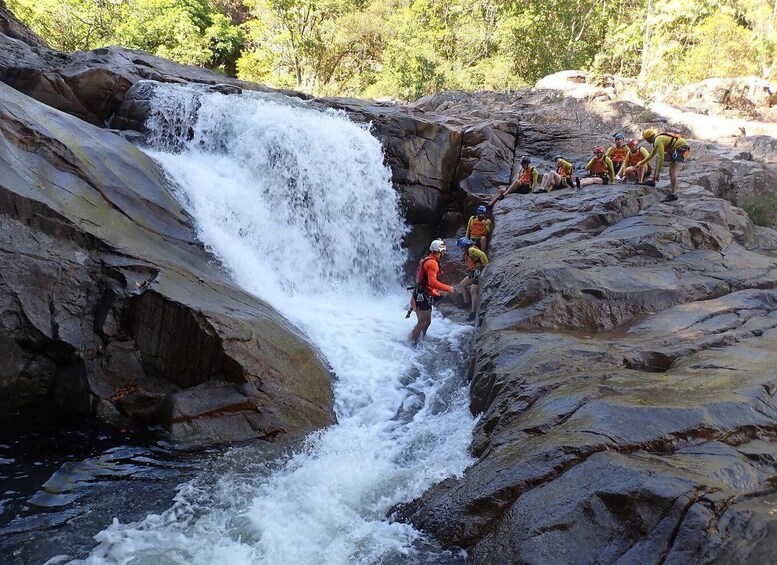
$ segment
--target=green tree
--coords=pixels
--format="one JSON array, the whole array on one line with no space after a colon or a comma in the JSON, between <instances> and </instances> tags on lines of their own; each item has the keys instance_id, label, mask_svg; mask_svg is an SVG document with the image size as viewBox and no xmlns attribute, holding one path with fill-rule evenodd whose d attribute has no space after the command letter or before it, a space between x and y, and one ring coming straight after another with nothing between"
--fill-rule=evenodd
<instances>
[{"instance_id":1,"label":"green tree","mask_svg":"<svg viewBox=\"0 0 777 565\"><path fill-rule=\"evenodd\" d=\"M69 51L84 50L115 44L143 50L184 63L226 68L232 66L243 40L243 31L222 14L213 10L206 0L9 0L9 6L17 15L54 48Z\"/></svg>"}]
</instances>

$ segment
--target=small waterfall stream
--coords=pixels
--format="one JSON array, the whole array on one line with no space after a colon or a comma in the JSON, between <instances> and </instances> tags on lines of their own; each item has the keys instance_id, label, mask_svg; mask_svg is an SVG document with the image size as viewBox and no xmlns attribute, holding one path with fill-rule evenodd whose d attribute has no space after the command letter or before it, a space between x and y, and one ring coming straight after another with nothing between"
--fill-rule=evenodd
<instances>
[{"instance_id":1,"label":"small waterfall stream","mask_svg":"<svg viewBox=\"0 0 777 565\"><path fill-rule=\"evenodd\" d=\"M226 96L218 93L200 94L186 87L160 87L149 124L152 135L151 155L164 166L178 190L177 196L196 220L200 237L239 285L274 306L308 335L334 369L337 425L311 435L289 452L269 458L263 450L252 446L233 449L209 463L198 477L181 485L171 508L134 523L115 522L97 535L98 545L84 562L149 564L184 563L348 564L353 563L456 563L463 558L439 550L409 525L387 521L386 515L395 504L410 500L447 476L461 474L471 461L468 451L473 426L464 376L471 329L437 317L424 344L413 350L406 339L414 321L403 318L408 296L400 281L405 256L399 245L405 229L378 140L340 113L311 110L301 101L260 93Z\"/></svg>"}]
</instances>

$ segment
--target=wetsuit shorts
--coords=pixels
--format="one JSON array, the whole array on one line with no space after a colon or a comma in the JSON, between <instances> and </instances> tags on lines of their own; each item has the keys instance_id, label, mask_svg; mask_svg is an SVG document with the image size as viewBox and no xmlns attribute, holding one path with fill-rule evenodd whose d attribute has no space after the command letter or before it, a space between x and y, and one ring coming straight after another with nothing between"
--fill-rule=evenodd
<instances>
[{"instance_id":1,"label":"wetsuit shorts","mask_svg":"<svg viewBox=\"0 0 777 565\"><path fill-rule=\"evenodd\" d=\"M618 173L623 164L622 162L613 162L614 173Z\"/></svg>"},{"instance_id":2,"label":"wetsuit shorts","mask_svg":"<svg viewBox=\"0 0 777 565\"><path fill-rule=\"evenodd\" d=\"M412 303L413 309L417 310L426 311L431 310L435 300L436 300L430 293L421 291L414 291L412 297Z\"/></svg>"},{"instance_id":3,"label":"wetsuit shorts","mask_svg":"<svg viewBox=\"0 0 777 565\"><path fill-rule=\"evenodd\" d=\"M531 192L531 188L529 184L524 183L520 183L514 192L520 194L528 194Z\"/></svg>"},{"instance_id":4,"label":"wetsuit shorts","mask_svg":"<svg viewBox=\"0 0 777 565\"><path fill-rule=\"evenodd\" d=\"M676 148L669 153L667 159L670 162L678 162L683 163L690 154L690 147L687 145L686 145Z\"/></svg>"},{"instance_id":5,"label":"wetsuit shorts","mask_svg":"<svg viewBox=\"0 0 777 565\"><path fill-rule=\"evenodd\" d=\"M574 187L574 181L572 177L563 177L559 183L554 183L554 190L560 190L569 187L571 188Z\"/></svg>"},{"instance_id":6,"label":"wetsuit shorts","mask_svg":"<svg viewBox=\"0 0 777 565\"><path fill-rule=\"evenodd\" d=\"M602 173L600 174L591 174L591 177L596 177L601 179L605 185L609 184L609 175L607 174Z\"/></svg>"},{"instance_id":7,"label":"wetsuit shorts","mask_svg":"<svg viewBox=\"0 0 777 565\"><path fill-rule=\"evenodd\" d=\"M481 274L481 269L476 269L474 270L469 270L468 273L468 277L470 280L472 284L477 285L479 284L479 277Z\"/></svg>"}]
</instances>

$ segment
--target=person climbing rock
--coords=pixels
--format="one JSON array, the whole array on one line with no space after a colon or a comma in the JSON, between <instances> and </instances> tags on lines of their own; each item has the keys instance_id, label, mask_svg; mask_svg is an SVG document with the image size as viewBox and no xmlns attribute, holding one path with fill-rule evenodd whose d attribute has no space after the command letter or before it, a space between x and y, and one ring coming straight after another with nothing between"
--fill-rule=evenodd
<instances>
[{"instance_id":1,"label":"person climbing rock","mask_svg":"<svg viewBox=\"0 0 777 565\"><path fill-rule=\"evenodd\" d=\"M612 160L608 157L604 155L605 151L603 146L596 146L593 150L594 157L584 166L585 170L589 171L590 176L582 179L576 179L576 184L578 188L595 184L607 184L615 182L615 175Z\"/></svg>"},{"instance_id":2,"label":"person climbing rock","mask_svg":"<svg viewBox=\"0 0 777 565\"><path fill-rule=\"evenodd\" d=\"M574 186L573 181L573 172L574 168L572 163L565 160L562 156L558 155L554 159L556 163L557 169L544 174L540 186L536 192L548 192Z\"/></svg>"},{"instance_id":3,"label":"person climbing rock","mask_svg":"<svg viewBox=\"0 0 777 565\"><path fill-rule=\"evenodd\" d=\"M445 243L440 239L435 239L430 245L428 254L420 261L416 275L416 281L411 300L411 308L416 312L417 322L410 334L410 339L413 344L417 343L421 336L425 336L431 322L433 304L446 293L453 293L455 288L442 282L437 278L443 274L440 265L440 261L446 251Z\"/></svg>"},{"instance_id":4,"label":"person climbing rock","mask_svg":"<svg viewBox=\"0 0 777 565\"><path fill-rule=\"evenodd\" d=\"M531 159L527 156L521 157L521 169L518 178L507 188L500 188L489 203L489 207L493 208L494 204L509 194L516 192L520 194L527 194L534 191L538 181L539 174L535 167L531 167Z\"/></svg>"},{"instance_id":5,"label":"person climbing rock","mask_svg":"<svg viewBox=\"0 0 777 565\"><path fill-rule=\"evenodd\" d=\"M492 221L486 217L488 208L484 205L479 205L474 216L471 216L467 224L466 233L466 237L473 240L483 252L487 251L488 244L492 229Z\"/></svg>"},{"instance_id":6,"label":"person climbing rock","mask_svg":"<svg viewBox=\"0 0 777 565\"><path fill-rule=\"evenodd\" d=\"M642 160L648 157L649 153L646 148L640 147L637 139L632 139L627 143L628 151L627 156L623 166L618 172L616 176L621 179L632 178L639 184L643 183L645 176L650 177L652 170L650 165L638 165Z\"/></svg>"},{"instance_id":7,"label":"person climbing rock","mask_svg":"<svg viewBox=\"0 0 777 565\"><path fill-rule=\"evenodd\" d=\"M606 150L605 155L611 159L616 176L626 160L628 149L626 144L625 137L622 133L617 133L614 137L615 143Z\"/></svg>"},{"instance_id":8,"label":"person climbing rock","mask_svg":"<svg viewBox=\"0 0 777 565\"><path fill-rule=\"evenodd\" d=\"M685 160L689 157L691 151L688 142L678 134L667 132L659 133L653 128L649 128L642 133L642 138L653 145L653 149L647 157L640 161L640 165L647 165L653 157L657 156L656 166L651 180L643 183L653 186L659 180L665 159L669 162L670 194L664 198L664 202L677 201L677 183L678 173L683 169Z\"/></svg>"},{"instance_id":9,"label":"person climbing rock","mask_svg":"<svg viewBox=\"0 0 777 565\"><path fill-rule=\"evenodd\" d=\"M468 273L466 277L457 285L459 290L464 298L464 307L470 306L470 313L468 319L471 321L475 319L478 302L479 292L479 279L482 270L489 262L487 255L482 251L476 247L474 242L470 239L466 237L460 237L457 242L457 247L462 248L463 252L463 258L467 267ZM469 289L469 296L470 300L467 300L467 289Z\"/></svg>"}]
</instances>

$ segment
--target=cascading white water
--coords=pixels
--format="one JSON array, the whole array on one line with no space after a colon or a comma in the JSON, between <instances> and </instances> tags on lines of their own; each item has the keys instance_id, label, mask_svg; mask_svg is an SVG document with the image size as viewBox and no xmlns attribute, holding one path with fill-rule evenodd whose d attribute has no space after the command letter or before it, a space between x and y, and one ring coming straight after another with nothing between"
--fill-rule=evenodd
<instances>
[{"instance_id":1,"label":"cascading white water","mask_svg":"<svg viewBox=\"0 0 777 565\"><path fill-rule=\"evenodd\" d=\"M468 450L473 424L468 408L463 371L470 328L435 318L425 345L413 350L406 341L413 322L402 315L409 296L399 282L405 257L398 246L405 229L377 139L339 113L310 110L301 101L255 93L233 96L197 93L182 87L160 87L149 124L155 149L150 152L166 169L179 190L179 198L197 221L200 236L241 286L270 303L301 328L321 350L335 372L335 407L339 424L310 436L297 451L271 460L256 447L234 449L194 481L181 486L173 508L134 524L115 523L96 536L98 543L86 563L217 563L316 564L433 562L438 552L409 525L389 522L385 515L395 504L411 500L440 479L462 473L471 462Z\"/></svg>"}]
</instances>

